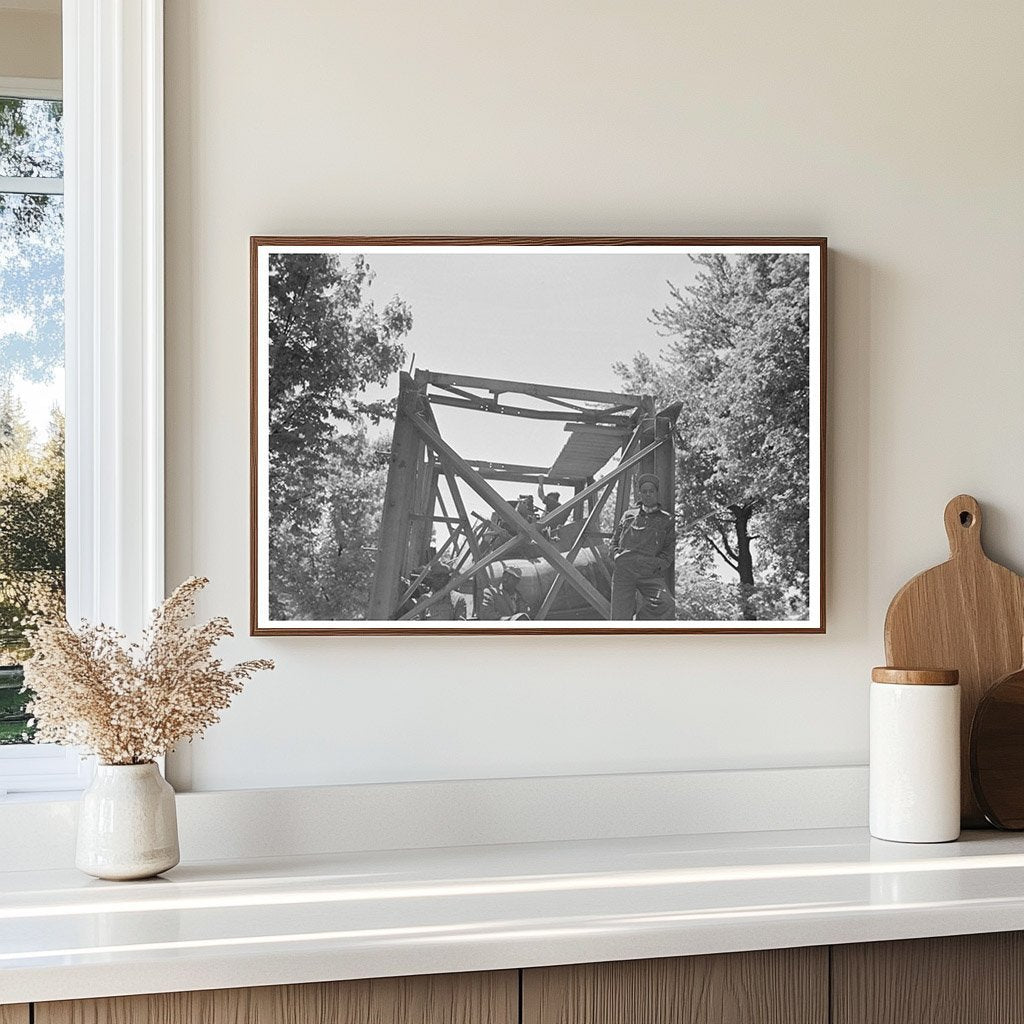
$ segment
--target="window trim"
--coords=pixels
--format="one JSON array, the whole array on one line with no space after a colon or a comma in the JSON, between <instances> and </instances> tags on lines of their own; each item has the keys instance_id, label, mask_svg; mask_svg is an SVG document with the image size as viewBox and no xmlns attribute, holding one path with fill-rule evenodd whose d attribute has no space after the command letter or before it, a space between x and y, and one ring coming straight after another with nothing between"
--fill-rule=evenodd
<instances>
[{"instance_id":1,"label":"window trim","mask_svg":"<svg viewBox=\"0 0 1024 1024\"><path fill-rule=\"evenodd\" d=\"M163 435L163 0L63 0L65 127L67 410L68 617L107 622L132 635L140 633L149 611L162 599L164 590Z\"/></svg>"},{"instance_id":2,"label":"window trim","mask_svg":"<svg viewBox=\"0 0 1024 1024\"><path fill-rule=\"evenodd\" d=\"M63 87L61 79L15 77L0 76L0 95L10 98L55 100L63 100Z\"/></svg>"},{"instance_id":3,"label":"window trim","mask_svg":"<svg viewBox=\"0 0 1024 1024\"><path fill-rule=\"evenodd\" d=\"M7 88L48 88L49 94L23 97L63 98L65 138L65 288L67 605L69 618L107 622L134 636L164 594L163 205L163 0L63 0L63 81L0 79ZM0 792L52 792L83 788L91 777L91 760L83 761L77 752L56 747L25 755L26 746L11 746L0 760Z\"/></svg>"},{"instance_id":4,"label":"window trim","mask_svg":"<svg viewBox=\"0 0 1024 1024\"><path fill-rule=\"evenodd\" d=\"M94 758L82 757L75 749L49 744L13 744L0 746L0 800L8 793L46 793L80 791L87 786L93 776Z\"/></svg>"}]
</instances>

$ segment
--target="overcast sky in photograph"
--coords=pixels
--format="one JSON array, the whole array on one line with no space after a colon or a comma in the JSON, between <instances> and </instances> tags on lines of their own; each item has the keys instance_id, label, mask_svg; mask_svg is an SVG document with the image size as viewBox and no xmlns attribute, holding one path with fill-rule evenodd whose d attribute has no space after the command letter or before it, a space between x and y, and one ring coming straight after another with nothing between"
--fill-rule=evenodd
<instances>
[{"instance_id":1,"label":"overcast sky in photograph","mask_svg":"<svg viewBox=\"0 0 1024 1024\"><path fill-rule=\"evenodd\" d=\"M617 361L628 362L638 350L656 356L667 341L648 320L653 309L663 308L669 300L668 280L681 288L694 280L696 268L686 253L634 253L514 252L487 255L471 250L458 253L412 253L394 250L365 253L376 278L363 294L379 308L397 294L410 306L414 326L403 342L418 369L609 391L623 390L611 366ZM568 437L563 423L534 421L435 406L441 435L465 458L551 466ZM509 499L532 489L519 484L495 484L496 489ZM508 395L509 404L539 407L527 397ZM384 390L389 397L397 394L397 373ZM484 503L467 495L467 505L482 512Z\"/></svg>"}]
</instances>

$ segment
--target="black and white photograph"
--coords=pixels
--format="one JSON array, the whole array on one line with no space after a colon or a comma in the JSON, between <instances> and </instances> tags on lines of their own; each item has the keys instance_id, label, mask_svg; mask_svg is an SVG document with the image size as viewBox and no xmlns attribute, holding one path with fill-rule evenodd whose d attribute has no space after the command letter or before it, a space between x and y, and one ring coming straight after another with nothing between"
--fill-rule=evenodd
<instances>
[{"instance_id":1,"label":"black and white photograph","mask_svg":"<svg viewBox=\"0 0 1024 1024\"><path fill-rule=\"evenodd\" d=\"M823 444L825 244L824 239L588 239L252 238L252 630L254 634L385 632L824 632L822 448Z\"/></svg>"}]
</instances>

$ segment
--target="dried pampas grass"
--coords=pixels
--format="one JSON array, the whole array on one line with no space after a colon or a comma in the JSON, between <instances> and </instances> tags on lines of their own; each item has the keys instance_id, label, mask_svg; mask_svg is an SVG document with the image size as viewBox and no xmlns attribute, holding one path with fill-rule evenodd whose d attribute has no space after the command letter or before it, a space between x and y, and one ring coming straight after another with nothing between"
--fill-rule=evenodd
<instances>
[{"instance_id":1,"label":"dried pampas grass","mask_svg":"<svg viewBox=\"0 0 1024 1024\"><path fill-rule=\"evenodd\" d=\"M76 631L63 617L39 619L32 639L33 655L25 664L25 689L35 694L27 708L36 720L35 740L85 748L109 765L147 764L186 738L197 736L219 720L219 716L252 673L274 668L272 660L250 660L226 669L212 651L220 640L233 635L228 619L220 616L199 627L185 624L194 614L196 597L209 580L195 577L185 580L155 612L140 644L128 644L125 636L110 627L83 622Z\"/></svg>"}]
</instances>

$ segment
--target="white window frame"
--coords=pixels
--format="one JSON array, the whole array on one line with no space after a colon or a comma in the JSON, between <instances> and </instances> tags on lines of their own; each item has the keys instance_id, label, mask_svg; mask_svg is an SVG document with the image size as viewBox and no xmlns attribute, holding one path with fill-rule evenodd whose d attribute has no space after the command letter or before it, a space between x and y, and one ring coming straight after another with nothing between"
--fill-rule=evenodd
<instances>
[{"instance_id":1,"label":"white window frame","mask_svg":"<svg viewBox=\"0 0 1024 1024\"><path fill-rule=\"evenodd\" d=\"M59 101L63 99L62 80L56 79L0 76L0 95L14 98L55 100Z\"/></svg>"},{"instance_id":2,"label":"white window frame","mask_svg":"<svg viewBox=\"0 0 1024 1024\"><path fill-rule=\"evenodd\" d=\"M107 622L135 636L164 593L163 206L163 0L63 0L63 84L65 147L65 303L67 559L68 618ZM62 748L14 746L0 752L0 792L64 792L85 787L93 764ZM53 90L54 82L35 84Z\"/></svg>"}]
</instances>

